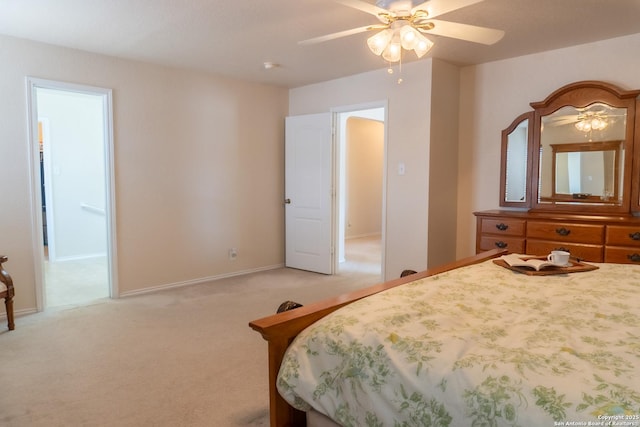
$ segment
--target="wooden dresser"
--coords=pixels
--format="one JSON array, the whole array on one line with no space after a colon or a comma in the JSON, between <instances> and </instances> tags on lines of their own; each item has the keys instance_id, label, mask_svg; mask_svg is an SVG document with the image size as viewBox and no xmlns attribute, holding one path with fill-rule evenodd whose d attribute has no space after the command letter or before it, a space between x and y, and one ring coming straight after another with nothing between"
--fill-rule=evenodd
<instances>
[{"instance_id":1,"label":"wooden dresser","mask_svg":"<svg viewBox=\"0 0 640 427\"><path fill-rule=\"evenodd\" d=\"M559 212L532 212L501 210L474 212L477 220L476 243L476 253L497 248L506 249L512 252L536 255L545 255L554 250L566 250L579 259L592 262L635 263L640 264L640 218L629 215L581 215Z\"/></svg>"}]
</instances>

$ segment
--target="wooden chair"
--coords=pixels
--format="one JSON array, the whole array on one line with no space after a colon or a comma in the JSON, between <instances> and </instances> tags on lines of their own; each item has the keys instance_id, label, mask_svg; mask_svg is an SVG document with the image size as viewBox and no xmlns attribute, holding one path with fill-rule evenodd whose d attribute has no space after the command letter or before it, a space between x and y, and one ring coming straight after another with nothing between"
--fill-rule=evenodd
<instances>
[{"instance_id":1,"label":"wooden chair","mask_svg":"<svg viewBox=\"0 0 640 427\"><path fill-rule=\"evenodd\" d=\"M0 256L0 298L5 298L5 303L8 322L8 330L15 330L13 307L13 298L15 294L12 279L8 272L4 270L3 263L7 262L8 258L7 256Z\"/></svg>"}]
</instances>

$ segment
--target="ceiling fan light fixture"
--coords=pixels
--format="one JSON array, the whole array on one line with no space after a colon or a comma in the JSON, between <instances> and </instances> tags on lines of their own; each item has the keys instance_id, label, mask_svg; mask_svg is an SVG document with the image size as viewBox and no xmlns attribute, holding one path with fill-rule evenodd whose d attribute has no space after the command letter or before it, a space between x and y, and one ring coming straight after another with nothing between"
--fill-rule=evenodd
<instances>
[{"instance_id":1,"label":"ceiling fan light fixture","mask_svg":"<svg viewBox=\"0 0 640 427\"><path fill-rule=\"evenodd\" d=\"M377 56L381 56L388 62L400 62L403 49L408 51L413 50L418 58L423 57L433 46L433 42L428 39L409 22L402 20L396 20L392 26L377 33L367 39L367 44L370 50Z\"/></svg>"},{"instance_id":2,"label":"ceiling fan light fixture","mask_svg":"<svg viewBox=\"0 0 640 427\"><path fill-rule=\"evenodd\" d=\"M367 39L367 43L369 48L374 54L378 56L382 55L384 51L387 47L392 39L394 34L393 30L389 28L381 31L372 36Z\"/></svg>"},{"instance_id":3,"label":"ceiling fan light fixture","mask_svg":"<svg viewBox=\"0 0 640 427\"><path fill-rule=\"evenodd\" d=\"M591 125L592 129L598 130L602 130L606 128L608 125L607 121L603 119L596 117L591 121Z\"/></svg>"},{"instance_id":4,"label":"ceiling fan light fixture","mask_svg":"<svg viewBox=\"0 0 640 427\"><path fill-rule=\"evenodd\" d=\"M587 111L586 113L578 116L578 121L574 125L578 131L583 132L589 132L593 130L599 131L604 129L609 125L607 117L600 114Z\"/></svg>"},{"instance_id":5,"label":"ceiling fan light fixture","mask_svg":"<svg viewBox=\"0 0 640 427\"><path fill-rule=\"evenodd\" d=\"M578 121L574 125L578 131L583 132L588 132L591 130L591 126L589 122L585 121Z\"/></svg>"},{"instance_id":6,"label":"ceiling fan light fixture","mask_svg":"<svg viewBox=\"0 0 640 427\"><path fill-rule=\"evenodd\" d=\"M418 41L414 47L414 51L417 57L421 58L433 47L434 43L430 40L421 34L418 34Z\"/></svg>"},{"instance_id":7,"label":"ceiling fan light fixture","mask_svg":"<svg viewBox=\"0 0 640 427\"><path fill-rule=\"evenodd\" d=\"M399 62L401 59L401 55L402 47L400 43L396 41L389 43L382 53L382 57L387 61L392 63L395 62Z\"/></svg>"},{"instance_id":8,"label":"ceiling fan light fixture","mask_svg":"<svg viewBox=\"0 0 640 427\"><path fill-rule=\"evenodd\" d=\"M413 50L419 42L419 37L420 35L417 30L410 25L404 25L400 30L400 38L402 46L405 50Z\"/></svg>"}]
</instances>

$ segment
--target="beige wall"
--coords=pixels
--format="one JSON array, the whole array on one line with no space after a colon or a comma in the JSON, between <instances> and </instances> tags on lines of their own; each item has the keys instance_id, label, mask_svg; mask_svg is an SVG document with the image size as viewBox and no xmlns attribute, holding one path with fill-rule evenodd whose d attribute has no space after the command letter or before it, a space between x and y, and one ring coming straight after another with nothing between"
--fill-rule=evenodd
<instances>
[{"instance_id":1,"label":"beige wall","mask_svg":"<svg viewBox=\"0 0 640 427\"><path fill-rule=\"evenodd\" d=\"M283 193L284 121L288 108L288 91L281 88L242 82L201 73L112 58L0 36L2 63L0 70L0 180L2 184L0 218L0 252L9 256L8 268L16 286L16 310L26 312L35 308L35 267L32 252L29 162L27 131L25 76L30 76L113 89L117 242L120 292L125 294L147 289L200 280L281 265L284 257ZM228 261L228 250L237 247L240 255L235 261Z\"/></svg>"},{"instance_id":2,"label":"beige wall","mask_svg":"<svg viewBox=\"0 0 640 427\"><path fill-rule=\"evenodd\" d=\"M377 121L350 116L347 120L346 129L347 140L346 155L346 167L347 173L346 182L346 218L347 224L345 234L345 238L350 238L379 235L382 229L382 199L384 148L384 123Z\"/></svg>"},{"instance_id":3,"label":"beige wall","mask_svg":"<svg viewBox=\"0 0 640 427\"><path fill-rule=\"evenodd\" d=\"M456 260L456 231L457 187L459 84L460 73L458 67L442 61L436 61L433 68L433 85L431 95L432 111L430 140L431 144L429 162L429 173L432 178L429 182L428 201L428 267L434 267Z\"/></svg>"},{"instance_id":4,"label":"beige wall","mask_svg":"<svg viewBox=\"0 0 640 427\"><path fill-rule=\"evenodd\" d=\"M553 91L569 83L584 80L600 80L615 84L625 89L640 89L640 57L634 53L640 51L640 34L547 52L465 68L461 69L460 102L459 173L458 182L458 219L457 256L462 257L475 253L475 218L472 213L478 210L499 208L499 194L500 146L501 130L509 126L518 115L531 109L529 103L543 100Z\"/></svg>"}]
</instances>

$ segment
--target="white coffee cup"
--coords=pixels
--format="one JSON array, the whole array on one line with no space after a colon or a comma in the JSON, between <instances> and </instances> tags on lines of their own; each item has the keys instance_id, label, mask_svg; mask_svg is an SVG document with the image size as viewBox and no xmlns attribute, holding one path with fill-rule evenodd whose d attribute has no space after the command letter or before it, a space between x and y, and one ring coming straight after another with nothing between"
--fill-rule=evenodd
<instances>
[{"instance_id":1,"label":"white coffee cup","mask_svg":"<svg viewBox=\"0 0 640 427\"><path fill-rule=\"evenodd\" d=\"M569 264L570 253L565 251L557 250L553 251L550 251L552 252L548 255L547 260L555 265L561 266L565 266Z\"/></svg>"}]
</instances>

